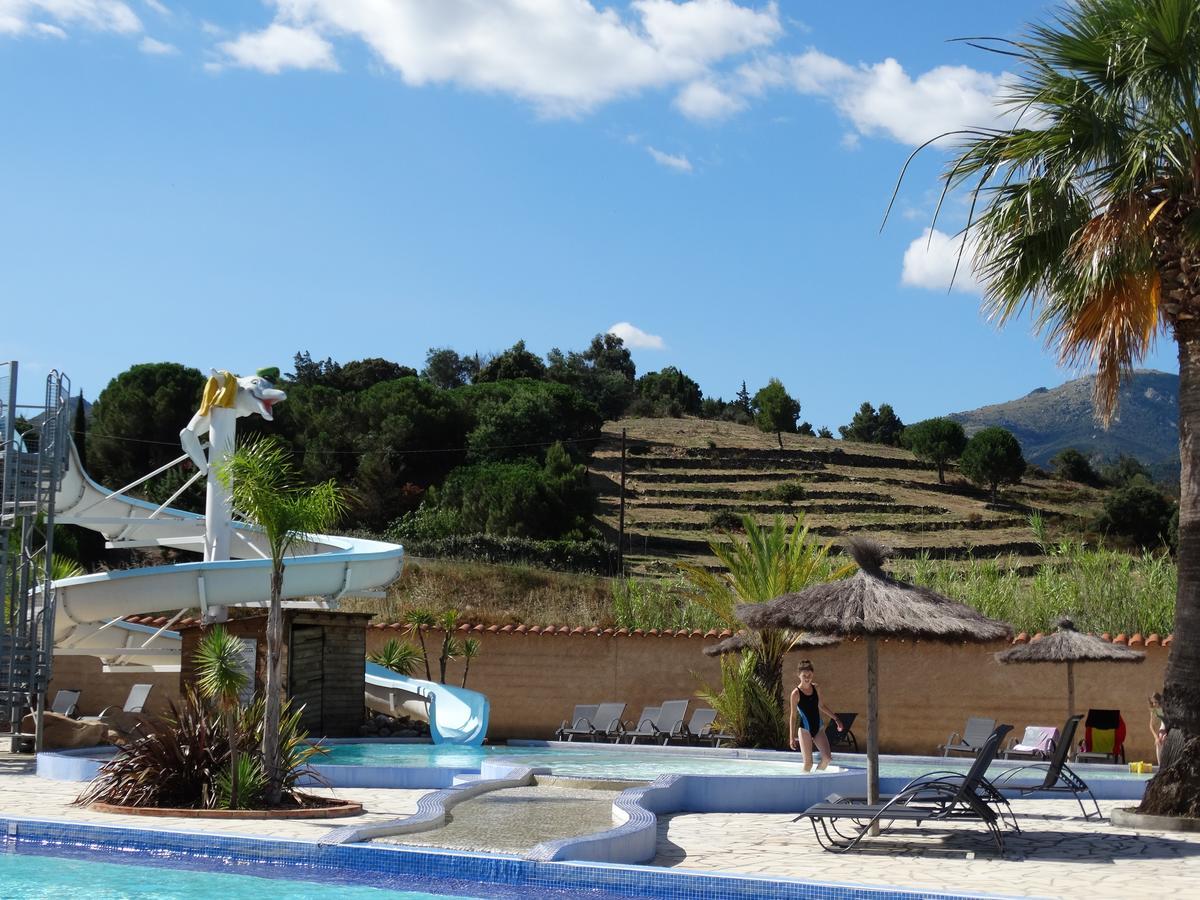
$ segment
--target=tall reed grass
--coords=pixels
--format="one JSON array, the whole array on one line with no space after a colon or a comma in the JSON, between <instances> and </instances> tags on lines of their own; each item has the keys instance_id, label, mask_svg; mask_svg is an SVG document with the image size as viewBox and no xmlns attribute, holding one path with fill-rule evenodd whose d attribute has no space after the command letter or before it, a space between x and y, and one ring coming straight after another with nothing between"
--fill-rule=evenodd
<instances>
[{"instance_id":1,"label":"tall reed grass","mask_svg":"<svg viewBox=\"0 0 1200 900\"><path fill-rule=\"evenodd\" d=\"M1119 551L1064 543L1048 548L1050 558L1030 577L1022 577L1015 558L974 560L965 565L922 558L896 562L892 567L894 576L925 586L970 605L987 616L1011 623L1020 632L1052 631L1059 616L1069 615L1081 631L1167 635L1172 630L1178 573L1174 562L1167 554L1149 553L1138 556Z\"/></svg>"}]
</instances>

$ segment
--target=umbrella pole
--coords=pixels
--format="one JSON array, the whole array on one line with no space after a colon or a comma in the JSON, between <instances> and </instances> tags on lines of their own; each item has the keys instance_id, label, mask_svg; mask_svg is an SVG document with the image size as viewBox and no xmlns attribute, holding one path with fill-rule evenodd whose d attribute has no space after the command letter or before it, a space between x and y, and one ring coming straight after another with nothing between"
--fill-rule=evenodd
<instances>
[{"instance_id":1,"label":"umbrella pole","mask_svg":"<svg viewBox=\"0 0 1200 900\"><path fill-rule=\"evenodd\" d=\"M1073 667L1073 662L1067 661L1067 668L1068 707L1068 717L1073 716L1075 707L1075 689Z\"/></svg>"},{"instance_id":2,"label":"umbrella pole","mask_svg":"<svg viewBox=\"0 0 1200 900\"><path fill-rule=\"evenodd\" d=\"M876 637L866 636L867 667L867 797L869 805L877 803L879 795L878 700L878 654ZM871 834L878 835L878 824L874 823L871 827Z\"/></svg>"}]
</instances>

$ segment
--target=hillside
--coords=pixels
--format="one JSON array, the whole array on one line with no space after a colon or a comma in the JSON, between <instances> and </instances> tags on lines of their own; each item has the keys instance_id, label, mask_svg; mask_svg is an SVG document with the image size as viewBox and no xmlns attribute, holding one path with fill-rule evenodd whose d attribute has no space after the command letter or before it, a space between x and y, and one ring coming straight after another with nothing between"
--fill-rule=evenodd
<instances>
[{"instance_id":1,"label":"hillside","mask_svg":"<svg viewBox=\"0 0 1200 900\"><path fill-rule=\"evenodd\" d=\"M1121 387L1117 416L1106 430L1095 419L1092 395L1095 377L1090 376L1070 381L1056 388L1038 388L1020 399L947 415L962 424L969 435L987 426L1001 426L1013 432L1020 442L1027 460L1045 467L1060 450L1073 447L1096 460L1112 459L1122 453L1135 456L1161 477L1177 479L1179 471L1178 440L1178 375L1148 370L1138 370Z\"/></svg>"},{"instance_id":2,"label":"hillside","mask_svg":"<svg viewBox=\"0 0 1200 900\"><path fill-rule=\"evenodd\" d=\"M670 561L683 558L712 563L707 542L719 531L710 523L714 512L753 513L760 522L768 522L777 514L804 513L811 530L839 544L853 534L871 535L894 547L897 557L967 558L1014 556L1030 566L1042 558L1027 519L1030 511L1041 511L1053 533L1076 529L1099 512L1100 493L1087 487L1045 479L1031 480L1003 491L1003 503L990 507L986 495L966 482L951 467L945 486L938 483L935 470L898 448L784 434L782 451L775 437L751 427L697 419L627 419L605 425L605 438L591 464L601 502L600 519L615 539L618 526L621 429L627 429L626 496L626 558L634 572L653 573L670 571ZM804 496L790 503L766 495L783 483L800 483Z\"/></svg>"}]
</instances>

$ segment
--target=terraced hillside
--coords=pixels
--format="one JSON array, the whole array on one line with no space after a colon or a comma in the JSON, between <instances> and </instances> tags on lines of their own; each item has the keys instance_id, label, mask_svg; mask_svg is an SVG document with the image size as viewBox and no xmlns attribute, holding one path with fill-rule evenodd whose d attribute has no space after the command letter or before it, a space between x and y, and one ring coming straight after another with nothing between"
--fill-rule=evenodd
<instances>
[{"instance_id":1,"label":"terraced hillside","mask_svg":"<svg viewBox=\"0 0 1200 900\"><path fill-rule=\"evenodd\" d=\"M782 450L774 434L765 434L752 427L694 419L629 419L605 425L605 440L594 457L592 470L601 498L600 519L615 538L618 526L621 429L627 430L626 481L626 559L631 572L649 574L669 571L673 560L687 559L714 564L707 543L719 530L712 520L720 512L753 514L761 523L803 512L811 530L839 544L854 533L870 534L893 547L896 556L953 559L1010 556L1031 567L1043 557L1027 519L1033 510L1041 513L1052 537L1065 532L1076 533L1100 511L1100 494L1090 488L1045 478L1030 479L1002 491L1001 502L992 507L987 496L949 467L944 485L938 483L936 470L903 450L875 445L784 435Z\"/></svg>"}]
</instances>

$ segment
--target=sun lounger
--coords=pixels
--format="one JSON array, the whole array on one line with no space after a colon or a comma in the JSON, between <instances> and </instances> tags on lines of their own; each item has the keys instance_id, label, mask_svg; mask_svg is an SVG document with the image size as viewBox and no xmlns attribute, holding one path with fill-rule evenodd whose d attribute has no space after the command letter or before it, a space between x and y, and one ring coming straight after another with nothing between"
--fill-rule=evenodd
<instances>
[{"instance_id":1,"label":"sun lounger","mask_svg":"<svg viewBox=\"0 0 1200 900\"><path fill-rule=\"evenodd\" d=\"M857 717L857 713L837 713L836 717L843 724L843 729L839 731L837 727L836 720L832 719L826 723L825 732L831 750L841 750L858 753L857 741L852 731L852 726Z\"/></svg>"},{"instance_id":2,"label":"sun lounger","mask_svg":"<svg viewBox=\"0 0 1200 900\"><path fill-rule=\"evenodd\" d=\"M898 793L872 804L860 799L832 795L823 802L812 806L796 819L809 818L819 843L826 850L844 852L855 848L874 826L886 831L895 822L921 824L927 821L975 821L983 824L1003 855L1004 843L1002 811L995 806L1003 799L985 778L986 770L998 753L1001 742L1012 726L1001 725L995 728L979 748L974 762L967 774L934 772L916 779ZM1020 831L1014 817L1011 822L1014 829Z\"/></svg>"},{"instance_id":3,"label":"sun lounger","mask_svg":"<svg viewBox=\"0 0 1200 900\"><path fill-rule=\"evenodd\" d=\"M682 724L679 731L670 734L665 743L677 742L689 745L699 745L704 737L711 734L716 717L716 711L710 708L701 708L694 711L686 724Z\"/></svg>"},{"instance_id":4,"label":"sun lounger","mask_svg":"<svg viewBox=\"0 0 1200 900\"><path fill-rule=\"evenodd\" d=\"M1105 709L1090 709L1084 722L1085 727L1084 750L1076 755L1075 762L1080 763L1125 763L1124 742L1126 735L1126 726L1119 710Z\"/></svg>"},{"instance_id":5,"label":"sun lounger","mask_svg":"<svg viewBox=\"0 0 1200 900\"><path fill-rule=\"evenodd\" d=\"M58 690L51 705L50 711L62 715L74 718L81 692L77 690Z\"/></svg>"},{"instance_id":6,"label":"sun lounger","mask_svg":"<svg viewBox=\"0 0 1200 900\"><path fill-rule=\"evenodd\" d=\"M576 738L585 738L593 742L615 740L622 732L621 716L624 714L626 703L603 703L598 705L595 715L591 718L585 717L576 725L563 731L565 740L572 741Z\"/></svg>"},{"instance_id":7,"label":"sun lounger","mask_svg":"<svg viewBox=\"0 0 1200 900\"><path fill-rule=\"evenodd\" d=\"M1057 728L1052 726L1028 726L1019 741L1012 742L1002 755L1006 759L1024 759L1047 760L1052 756L1059 742L1058 737L1059 733Z\"/></svg>"},{"instance_id":8,"label":"sun lounger","mask_svg":"<svg viewBox=\"0 0 1200 900\"><path fill-rule=\"evenodd\" d=\"M946 758L952 753L962 753L970 755L976 755L996 726L995 719L977 717L968 718L966 726L962 734L952 733L945 744L938 747Z\"/></svg>"},{"instance_id":9,"label":"sun lounger","mask_svg":"<svg viewBox=\"0 0 1200 900\"><path fill-rule=\"evenodd\" d=\"M556 740L562 741L566 739L566 734L569 730L585 728L585 722L590 722L595 719L600 704L591 705L575 705L570 720L565 720L555 734Z\"/></svg>"},{"instance_id":10,"label":"sun lounger","mask_svg":"<svg viewBox=\"0 0 1200 900\"><path fill-rule=\"evenodd\" d=\"M1067 759L1079 722L1084 718L1081 714L1069 718L1063 726L1061 738L1050 761L1034 763L1007 770L991 781L996 790L1015 791L1022 795L1038 792L1069 793L1078 801L1085 819L1091 817L1093 813L1088 811L1082 799L1083 793L1089 797L1094 807L1094 814L1099 818L1103 817L1095 797L1086 783L1067 764ZM1040 782L1015 783L1014 778L1027 773L1037 773L1043 776Z\"/></svg>"},{"instance_id":11,"label":"sun lounger","mask_svg":"<svg viewBox=\"0 0 1200 900\"><path fill-rule=\"evenodd\" d=\"M124 705L119 709L125 713L142 713L153 686L152 684L135 684L131 688ZM108 714L118 710L117 706L108 706L98 716L87 716L81 717L81 721L90 722L99 722Z\"/></svg>"},{"instance_id":12,"label":"sun lounger","mask_svg":"<svg viewBox=\"0 0 1200 900\"><path fill-rule=\"evenodd\" d=\"M665 701L653 716L644 716L634 731L627 730L621 737L629 739L630 744L635 744L644 738L656 743L666 743L666 739L673 733L680 733L690 700Z\"/></svg>"}]
</instances>

